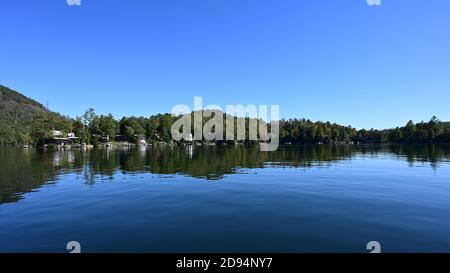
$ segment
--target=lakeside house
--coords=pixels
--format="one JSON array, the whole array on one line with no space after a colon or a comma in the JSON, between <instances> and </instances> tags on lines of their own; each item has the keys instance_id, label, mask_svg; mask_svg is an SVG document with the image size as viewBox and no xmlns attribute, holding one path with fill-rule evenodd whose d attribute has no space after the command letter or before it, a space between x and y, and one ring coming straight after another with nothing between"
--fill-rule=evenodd
<instances>
[{"instance_id":1,"label":"lakeside house","mask_svg":"<svg viewBox=\"0 0 450 273\"><path fill-rule=\"evenodd\" d=\"M135 142L131 143L127 136L121 135L116 135L114 139L115 142L119 142L126 146L131 146L136 144L140 146L146 146L148 145L145 135L136 135L134 136L136 140Z\"/></svg>"},{"instance_id":2,"label":"lakeside house","mask_svg":"<svg viewBox=\"0 0 450 273\"><path fill-rule=\"evenodd\" d=\"M139 135L138 138L137 144L140 146L147 146L147 142L145 136L146 135Z\"/></svg>"},{"instance_id":3,"label":"lakeside house","mask_svg":"<svg viewBox=\"0 0 450 273\"><path fill-rule=\"evenodd\" d=\"M147 146L147 141L144 139L140 139L139 141L138 139L137 145L142 146Z\"/></svg>"},{"instance_id":4,"label":"lakeside house","mask_svg":"<svg viewBox=\"0 0 450 273\"><path fill-rule=\"evenodd\" d=\"M75 133L71 132L65 135L64 134L62 131L54 130L53 129L52 134L53 137L47 140L48 145L49 144L52 144L60 146L72 145L75 141L79 139L80 138L76 137Z\"/></svg>"}]
</instances>

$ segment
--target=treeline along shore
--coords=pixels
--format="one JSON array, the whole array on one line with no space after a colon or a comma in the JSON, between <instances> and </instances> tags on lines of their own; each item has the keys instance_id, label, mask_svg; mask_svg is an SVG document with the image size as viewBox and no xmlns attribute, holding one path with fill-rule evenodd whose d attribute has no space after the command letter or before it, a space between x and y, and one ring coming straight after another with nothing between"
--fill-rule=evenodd
<instances>
[{"instance_id":1,"label":"treeline along shore","mask_svg":"<svg viewBox=\"0 0 450 273\"><path fill-rule=\"evenodd\" d=\"M29 144L38 145L52 136L52 130L57 130L65 133L72 132L80 138L75 142L96 145L113 140L135 144L141 142L175 144L171 136L171 128L173 124L180 117L175 117L170 114L160 114L149 117L127 117L117 120L111 115L96 115L93 109L89 109L84 115L73 120L56 118L51 115L38 115L32 122ZM383 130L358 130L349 126L343 126L328 122L315 122L305 119L280 120L280 144L357 144L380 143L450 143L450 124L439 121L435 116L429 121L416 124L410 120L405 126ZM249 119L245 117L246 127L246 136L249 136ZM235 128L238 119L235 117ZM204 124L210 119L204 119ZM248 144L252 141L243 141ZM199 142L208 142L204 140Z\"/></svg>"},{"instance_id":2,"label":"treeline along shore","mask_svg":"<svg viewBox=\"0 0 450 273\"><path fill-rule=\"evenodd\" d=\"M94 109L89 109L79 117L73 118L61 115L50 111L39 103L22 95L15 91L0 85L0 146L18 146L37 147L47 145L56 139L70 139L73 144L96 146L116 142L133 144L144 143L155 143L178 144L172 140L171 131L172 125L180 118L169 114L160 114L149 117L124 117L119 120L111 115L100 115L95 113ZM417 123L410 121L405 125L400 127L382 130L373 129L369 130L363 129L359 130L350 126L344 126L329 122L313 121L306 119L280 119L280 144L358 144L381 143L450 143L450 123L441 121L436 117L432 117L429 121ZM246 122L246 135L248 136L249 118L244 118ZM204 125L211 118L203 118ZM201 140L197 143L204 143L208 141ZM252 143L247 140L240 143ZM238 118L234 118L236 124ZM227 141L233 143L236 141ZM189 140L181 140L185 142Z\"/></svg>"}]
</instances>

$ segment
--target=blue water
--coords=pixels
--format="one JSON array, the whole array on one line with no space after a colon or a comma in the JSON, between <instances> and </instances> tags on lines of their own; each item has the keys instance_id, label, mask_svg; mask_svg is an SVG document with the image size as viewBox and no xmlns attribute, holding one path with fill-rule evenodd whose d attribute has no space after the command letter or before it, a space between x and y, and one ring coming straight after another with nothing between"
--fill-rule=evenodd
<instances>
[{"instance_id":1,"label":"blue water","mask_svg":"<svg viewBox=\"0 0 450 273\"><path fill-rule=\"evenodd\" d=\"M0 176L0 252L67 252L66 245L69 241L79 241L83 252L336 252L368 252L365 247L369 241L379 241L383 252L450 252L450 151L448 147L410 147L405 150L389 147L339 148L282 146L276 153L264 153L244 148L195 148L192 152L182 148L150 148L145 151L130 150L45 152L16 150L0 150Z\"/></svg>"}]
</instances>

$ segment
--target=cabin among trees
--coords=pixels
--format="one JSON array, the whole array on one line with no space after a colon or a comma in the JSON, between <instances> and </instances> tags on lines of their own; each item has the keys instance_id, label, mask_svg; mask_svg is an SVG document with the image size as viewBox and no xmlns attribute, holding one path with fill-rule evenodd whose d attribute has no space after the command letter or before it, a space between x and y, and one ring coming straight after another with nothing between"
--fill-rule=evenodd
<instances>
[{"instance_id":1,"label":"cabin among trees","mask_svg":"<svg viewBox=\"0 0 450 273\"><path fill-rule=\"evenodd\" d=\"M61 147L73 145L79 138L74 135L76 134L72 132L65 134L62 131L54 130L52 132L52 137L46 140L46 143L56 145Z\"/></svg>"}]
</instances>

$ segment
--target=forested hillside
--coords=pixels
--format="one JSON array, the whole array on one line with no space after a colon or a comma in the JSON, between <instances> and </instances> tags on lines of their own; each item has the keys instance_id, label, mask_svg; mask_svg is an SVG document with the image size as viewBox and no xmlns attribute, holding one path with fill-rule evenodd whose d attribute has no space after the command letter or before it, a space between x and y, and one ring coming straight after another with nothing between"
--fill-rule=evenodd
<instances>
[{"instance_id":1,"label":"forested hillside","mask_svg":"<svg viewBox=\"0 0 450 273\"><path fill-rule=\"evenodd\" d=\"M49 120L54 119L58 120L65 119L58 114L49 111L40 103L4 86L0 85L0 146L16 146L24 144L28 144L32 142L31 131L32 122L37 116L44 117Z\"/></svg>"}]
</instances>

